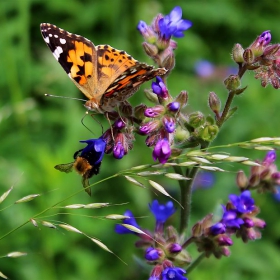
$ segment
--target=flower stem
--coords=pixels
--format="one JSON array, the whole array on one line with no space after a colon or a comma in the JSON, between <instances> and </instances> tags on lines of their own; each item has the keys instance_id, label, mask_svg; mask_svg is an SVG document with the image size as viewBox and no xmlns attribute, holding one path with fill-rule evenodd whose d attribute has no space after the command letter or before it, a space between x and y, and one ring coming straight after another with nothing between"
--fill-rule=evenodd
<instances>
[{"instance_id":1,"label":"flower stem","mask_svg":"<svg viewBox=\"0 0 280 280\"><path fill-rule=\"evenodd\" d=\"M205 256L205 252L204 252L202 253L198 256L196 260L195 260L186 268L187 272L188 275L199 263L203 260Z\"/></svg>"},{"instance_id":2,"label":"flower stem","mask_svg":"<svg viewBox=\"0 0 280 280\"><path fill-rule=\"evenodd\" d=\"M217 121L218 128L219 127L221 127L225 120L230 109L231 104L233 99L235 95L235 91L230 91L224 108L223 112L221 116Z\"/></svg>"},{"instance_id":3,"label":"flower stem","mask_svg":"<svg viewBox=\"0 0 280 280\"><path fill-rule=\"evenodd\" d=\"M188 175L191 179L192 180L186 181L179 181L181 195L180 198L180 202L182 206L180 216L180 226L179 231L181 234L188 228L189 224L189 220L191 212L191 204L192 188L192 184L199 169L198 166L194 166L196 167L193 167ZM174 166L174 169L176 173L183 175L182 172L181 168ZM187 169L186 174L188 171Z\"/></svg>"}]
</instances>

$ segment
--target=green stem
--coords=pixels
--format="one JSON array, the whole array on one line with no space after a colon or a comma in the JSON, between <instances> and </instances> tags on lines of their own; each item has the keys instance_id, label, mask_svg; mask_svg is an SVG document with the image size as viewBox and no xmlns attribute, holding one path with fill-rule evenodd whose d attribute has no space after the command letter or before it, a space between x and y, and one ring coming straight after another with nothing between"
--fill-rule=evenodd
<instances>
[{"instance_id":1,"label":"green stem","mask_svg":"<svg viewBox=\"0 0 280 280\"><path fill-rule=\"evenodd\" d=\"M190 272L203 260L205 256L205 252L202 253L198 256L196 260L193 261L186 269L188 276Z\"/></svg>"},{"instance_id":2,"label":"green stem","mask_svg":"<svg viewBox=\"0 0 280 280\"><path fill-rule=\"evenodd\" d=\"M199 169L199 168L200 167L196 166L191 169L191 170L188 177L192 179L188 181L178 181L180 182L180 186L181 198L180 196L181 201L180 202L182 206L180 216L180 226L179 231L181 234L188 228L191 211L191 206L192 188L192 184L194 180Z\"/></svg>"},{"instance_id":3,"label":"green stem","mask_svg":"<svg viewBox=\"0 0 280 280\"><path fill-rule=\"evenodd\" d=\"M225 120L227 116L228 112L230 109L231 104L235 95L235 91L230 91L224 108L223 112L221 116L217 121L218 128L219 127L221 127Z\"/></svg>"}]
</instances>

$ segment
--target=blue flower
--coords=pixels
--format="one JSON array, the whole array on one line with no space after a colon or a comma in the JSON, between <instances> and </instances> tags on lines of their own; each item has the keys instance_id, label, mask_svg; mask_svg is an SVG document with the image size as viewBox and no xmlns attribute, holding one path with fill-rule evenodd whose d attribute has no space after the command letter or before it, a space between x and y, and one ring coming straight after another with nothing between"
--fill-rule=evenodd
<instances>
[{"instance_id":1,"label":"blue flower","mask_svg":"<svg viewBox=\"0 0 280 280\"><path fill-rule=\"evenodd\" d=\"M149 207L154 216L155 216L157 224L158 223L165 223L168 218L175 213L176 209L175 209L172 201L168 201L165 205L163 204L158 204L160 203L156 200L154 200L150 205L149 203Z\"/></svg>"},{"instance_id":2,"label":"blue flower","mask_svg":"<svg viewBox=\"0 0 280 280\"><path fill-rule=\"evenodd\" d=\"M174 101L174 102L169 103L167 106L169 110L173 112L177 112L180 108L181 104L178 102Z\"/></svg>"},{"instance_id":3,"label":"blue flower","mask_svg":"<svg viewBox=\"0 0 280 280\"><path fill-rule=\"evenodd\" d=\"M210 230L213 235L215 235L222 234L226 232L226 227L224 223L218 222L220 223L217 223L212 226L211 226Z\"/></svg>"},{"instance_id":4,"label":"blue flower","mask_svg":"<svg viewBox=\"0 0 280 280\"><path fill-rule=\"evenodd\" d=\"M152 89L154 93L163 98L167 98L168 96L168 92L167 88L164 83L161 77L157 76L156 78L156 82L152 82Z\"/></svg>"},{"instance_id":5,"label":"blue flower","mask_svg":"<svg viewBox=\"0 0 280 280\"><path fill-rule=\"evenodd\" d=\"M164 117L163 120L164 127L167 132L169 133L173 133L176 127L175 120L172 118L170 118Z\"/></svg>"},{"instance_id":6,"label":"blue flower","mask_svg":"<svg viewBox=\"0 0 280 280\"><path fill-rule=\"evenodd\" d=\"M229 196L230 200L235 207L238 212L241 213L247 213L253 211L255 208L254 201L251 197L251 195L250 191L243 191L240 196L235 195L231 195Z\"/></svg>"},{"instance_id":7,"label":"blue flower","mask_svg":"<svg viewBox=\"0 0 280 280\"><path fill-rule=\"evenodd\" d=\"M167 139L162 139L158 141L154 148L153 153L153 158L156 162L157 158L161 164L162 164L166 163L169 158L171 154L171 150L170 145Z\"/></svg>"},{"instance_id":8,"label":"blue flower","mask_svg":"<svg viewBox=\"0 0 280 280\"><path fill-rule=\"evenodd\" d=\"M140 229L140 228L135 219L133 214L130 210L126 210L128 211L125 211L124 216L127 216L131 218L126 218L122 220L123 224L125 224L133 226ZM128 233L138 234L134 232L123 226L124 225L117 224L115 227L115 232L119 234L130 234Z\"/></svg>"},{"instance_id":9,"label":"blue flower","mask_svg":"<svg viewBox=\"0 0 280 280\"><path fill-rule=\"evenodd\" d=\"M268 166L275 162L276 158L276 152L273 150L268 152L267 153L263 161L263 164L267 166Z\"/></svg>"},{"instance_id":10,"label":"blue flower","mask_svg":"<svg viewBox=\"0 0 280 280\"><path fill-rule=\"evenodd\" d=\"M162 280L187 280L187 278L182 275L186 273L187 272L183 269L178 267L169 267L165 269L164 270L162 273Z\"/></svg>"},{"instance_id":11,"label":"blue flower","mask_svg":"<svg viewBox=\"0 0 280 280\"><path fill-rule=\"evenodd\" d=\"M159 24L160 33L161 37L162 37L167 40L171 38L171 36L173 36L179 38L184 36L183 30L184 31L188 29L192 26L192 22L191 21L182 19L182 11L181 7L177 6L169 13L171 14L167 15L159 20L158 24Z\"/></svg>"},{"instance_id":12,"label":"blue flower","mask_svg":"<svg viewBox=\"0 0 280 280\"><path fill-rule=\"evenodd\" d=\"M82 143L87 143L87 145L81 152L80 156L84 158L93 166L98 165L102 161L104 154L106 146L106 142L101 138L97 138L99 139L92 139L79 141Z\"/></svg>"},{"instance_id":13,"label":"blue flower","mask_svg":"<svg viewBox=\"0 0 280 280\"><path fill-rule=\"evenodd\" d=\"M146 249L145 255L145 259L149 261L154 261L159 259L160 255L158 250L152 247L150 247Z\"/></svg>"},{"instance_id":14,"label":"blue flower","mask_svg":"<svg viewBox=\"0 0 280 280\"><path fill-rule=\"evenodd\" d=\"M280 201L280 186L277 186L276 189L277 192L274 194L275 201L276 199L279 203Z\"/></svg>"},{"instance_id":15,"label":"blue flower","mask_svg":"<svg viewBox=\"0 0 280 280\"><path fill-rule=\"evenodd\" d=\"M227 227L233 229L240 228L240 226L244 224L244 223L243 219L239 218L237 212L234 210L226 210L226 209L223 205L224 212L223 217L221 223L222 223Z\"/></svg>"}]
</instances>

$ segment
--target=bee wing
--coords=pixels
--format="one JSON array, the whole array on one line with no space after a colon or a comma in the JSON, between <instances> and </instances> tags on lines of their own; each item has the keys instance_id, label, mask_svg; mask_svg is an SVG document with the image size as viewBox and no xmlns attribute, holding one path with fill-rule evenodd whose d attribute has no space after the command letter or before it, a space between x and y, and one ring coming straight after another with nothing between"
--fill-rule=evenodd
<instances>
[{"instance_id":1,"label":"bee wing","mask_svg":"<svg viewBox=\"0 0 280 280\"><path fill-rule=\"evenodd\" d=\"M69 173L73 171L73 166L74 162L71 163L61 164L56 165L54 168L62 172Z\"/></svg>"}]
</instances>

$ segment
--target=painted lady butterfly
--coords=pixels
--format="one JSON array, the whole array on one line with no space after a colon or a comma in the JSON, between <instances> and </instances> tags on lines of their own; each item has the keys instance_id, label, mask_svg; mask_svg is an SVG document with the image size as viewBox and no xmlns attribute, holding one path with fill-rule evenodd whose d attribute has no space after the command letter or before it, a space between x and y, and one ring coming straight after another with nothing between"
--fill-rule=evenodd
<instances>
[{"instance_id":1,"label":"painted lady butterfly","mask_svg":"<svg viewBox=\"0 0 280 280\"><path fill-rule=\"evenodd\" d=\"M89 110L93 110L100 113L111 112L119 103L123 102L136 92L141 84L157 76L163 75L168 71L163 68L154 69L154 67L138 61L123 51L118 50L108 45L101 45L95 46L90 40L78 35L72 34L49 23L43 23L40 25L42 35L46 43L52 52L54 56L64 69L74 83L83 93L89 100L85 103L85 107Z\"/></svg>"}]
</instances>

